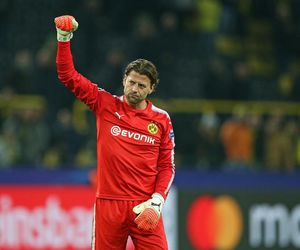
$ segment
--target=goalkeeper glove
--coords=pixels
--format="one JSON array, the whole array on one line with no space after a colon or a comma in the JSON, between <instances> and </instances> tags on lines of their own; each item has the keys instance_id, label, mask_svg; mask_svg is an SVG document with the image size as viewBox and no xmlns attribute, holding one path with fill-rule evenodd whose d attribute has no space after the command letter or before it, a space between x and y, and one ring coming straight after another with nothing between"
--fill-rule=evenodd
<instances>
[{"instance_id":1,"label":"goalkeeper glove","mask_svg":"<svg viewBox=\"0 0 300 250\"><path fill-rule=\"evenodd\" d=\"M68 15L64 15L62 16L56 17L54 21L56 26L57 34L57 40L62 42L66 42L70 41L73 36L73 32L78 28L78 23L73 16Z\"/></svg>"},{"instance_id":2,"label":"goalkeeper glove","mask_svg":"<svg viewBox=\"0 0 300 250\"><path fill-rule=\"evenodd\" d=\"M138 215L135 220L134 220L137 225L138 228L145 231L153 231L156 227L158 224L160 216L164 202L164 198L158 193L153 193L152 198L134 207L133 210L134 213L138 214Z\"/></svg>"}]
</instances>

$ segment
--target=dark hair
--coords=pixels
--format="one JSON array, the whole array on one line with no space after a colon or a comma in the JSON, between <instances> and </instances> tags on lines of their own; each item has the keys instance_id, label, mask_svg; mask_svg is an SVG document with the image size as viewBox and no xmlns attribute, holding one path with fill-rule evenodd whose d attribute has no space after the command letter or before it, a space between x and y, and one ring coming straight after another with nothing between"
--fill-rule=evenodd
<instances>
[{"instance_id":1,"label":"dark hair","mask_svg":"<svg viewBox=\"0 0 300 250\"><path fill-rule=\"evenodd\" d=\"M159 82L158 74L157 70L155 66L152 62L145 59L137 59L128 64L125 70L125 76L128 76L132 70L142 75L145 75L150 79L151 85L152 86L155 88Z\"/></svg>"}]
</instances>

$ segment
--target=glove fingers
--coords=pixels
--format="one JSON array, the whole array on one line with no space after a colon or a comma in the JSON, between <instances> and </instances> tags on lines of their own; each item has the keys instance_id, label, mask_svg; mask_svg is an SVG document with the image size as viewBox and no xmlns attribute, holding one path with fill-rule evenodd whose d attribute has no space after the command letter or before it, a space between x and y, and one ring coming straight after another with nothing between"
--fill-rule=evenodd
<instances>
[{"instance_id":1,"label":"glove fingers","mask_svg":"<svg viewBox=\"0 0 300 250\"><path fill-rule=\"evenodd\" d=\"M157 212L154 209L150 208L146 208L135 220L135 222L137 225L139 229L147 231L152 231L157 227L159 220L159 216Z\"/></svg>"},{"instance_id":2,"label":"glove fingers","mask_svg":"<svg viewBox=\"0 0 300 250\"><path fill-rule=\"evenodd\" d=\"M55 18L55 23L56 27L64 31L74 31L74 27L76 30L78 26L78 24L73 16L67 15L63 16L62 16ZM73 27L73 20L75 20L74 24L76 24ZM77 27L76 25L77 23Z\"/></svg>"},{"instance_id":3,"label":"glove fingers","mask_svg":"<svg viewBox=\"0 0 300 250\"><path fill-rule=\"evenodd\" d=\"M75 19L74 17L72 21L73 31L76 31L78 27L78 23Z\"/></svg>"}]
</instances>

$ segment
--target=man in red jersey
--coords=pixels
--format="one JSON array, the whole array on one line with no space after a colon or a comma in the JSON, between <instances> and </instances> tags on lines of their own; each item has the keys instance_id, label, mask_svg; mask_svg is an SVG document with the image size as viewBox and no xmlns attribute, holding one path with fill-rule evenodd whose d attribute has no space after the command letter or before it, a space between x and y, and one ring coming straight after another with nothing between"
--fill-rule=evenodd
<instances>
[{"instance_id":1,"label":"man in red jersey","mask_svg":"<svg viewBox=\"0 0 300 250\"><path fill-rule=\"evenodd\" d=\"M168 249L161 212L175 174L174 157L174 135L171 121L167 112L154 106L146 97L152 93L158 83L158 74L156 68L151 62L144 59L138 59L128 64L125 70L123 80L124 96L115 96L105 91L77 72L74 66L70 45L70 40L78 26L74 17L67 15L55 18L55 22L57 33L58 47L56 60L58 76L61 82L93 111L96 117L97 133L97 188L95 206L94 225L92 245L94 249L100 250L125 249L127 238L131 237L136 250L149 250Z\"/></svg>"}]
</instances>

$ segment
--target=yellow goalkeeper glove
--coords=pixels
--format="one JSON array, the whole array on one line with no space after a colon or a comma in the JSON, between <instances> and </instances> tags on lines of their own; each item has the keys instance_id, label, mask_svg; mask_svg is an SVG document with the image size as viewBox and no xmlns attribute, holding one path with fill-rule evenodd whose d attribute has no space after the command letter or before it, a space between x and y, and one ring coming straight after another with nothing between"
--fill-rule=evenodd
<instances>
[{"instance_id":1,"label":"yellow goalkeeper glove","mask_svg":"<svg viewBox=\"0 0 300 250\"><path fill-rule=\"evenodd\" d=\"M73 36L73 32L78 28L78 23L73 16L68 15L64 15L62 16L56 17L55 20L54 20L57 32L57 40L62 42L66 42L70 41Z\"/></svg>"},{"instance_id":2,"label":"yellow goalkeeper glove","mask_svg":"<svg viewBox=\"0 0 300 250\"><path fill-rule=\"evenodd\" d=\"M138 215L135 220L134 220L137 225L138 228L145 231L152 231L157 227L160 217L164 203L164 198L158 193L153 193L152 198L134 207L133 210L134 213L138 214Z\"/></svg>"}]
</instances>

